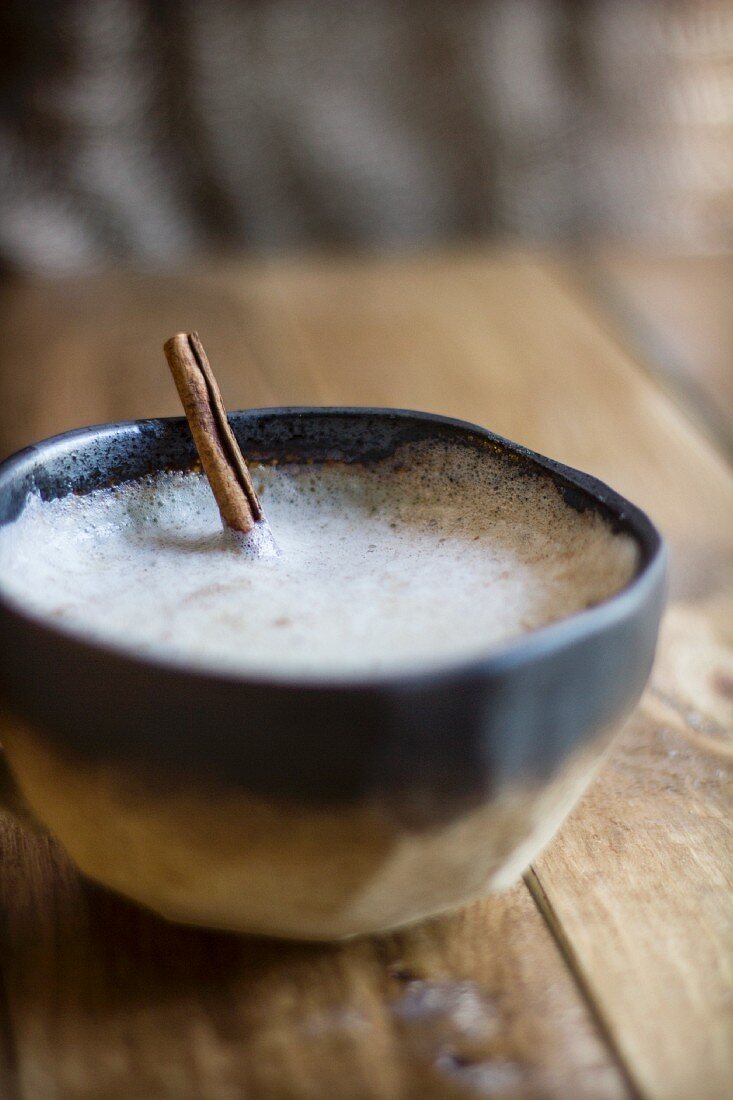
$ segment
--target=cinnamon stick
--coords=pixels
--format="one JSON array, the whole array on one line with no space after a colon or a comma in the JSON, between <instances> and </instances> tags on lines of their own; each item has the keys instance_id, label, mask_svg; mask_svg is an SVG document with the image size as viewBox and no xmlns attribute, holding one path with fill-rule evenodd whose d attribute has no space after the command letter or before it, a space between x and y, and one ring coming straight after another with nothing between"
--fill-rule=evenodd
<instances>
[{"instance_id":1,"label":"cinnamon stick","mask_svg":"<svg viewBox=\"0 0 733 1100\"><path fill-rule=\"evenodd\" d=\"M164 345L164 351L188 421L204 471L212 488L224 525L236 531L247 534L263 517L263 512L243 456L230 426L217 383L198 335L194 333L173 335Z\"/></svg>"}]
</instances>

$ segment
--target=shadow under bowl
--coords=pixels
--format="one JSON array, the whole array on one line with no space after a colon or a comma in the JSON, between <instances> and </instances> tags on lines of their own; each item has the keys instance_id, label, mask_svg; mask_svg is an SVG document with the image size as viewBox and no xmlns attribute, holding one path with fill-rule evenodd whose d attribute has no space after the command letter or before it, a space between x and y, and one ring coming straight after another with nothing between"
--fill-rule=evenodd
<instances>
[{"instance_id":1,"label":"shadow under bowl","mask_svg":"<svg viewBox=\"0 0 733 1100\"><path fill-rule=\"evenodd\" d=\"M642 512L597 480L535 454L478 427L434 415L397 410L318 408L234 412L229 419L246 455L253 460L377 460L409 441L444 440L511 457L515 463L556 483L569 507L596 510L613 529L631 536L640 548L637 574L616 596L481 656L419 671L326 682L239 676L183 667L86 639L24 612L0 593L0 694L7 716L2 742L23 796L39 820L60 840L84 873L177 921L290 937L329 939L397 927L455 907L513 883L551 837L598 769L613 733L640 696L652 664L664 597L665 551L660 535ZM107 425L71 432L28 448L0 465L0 526L16 519L32 490L49 499L126 481L162 469L190 469L197 458L185 420L176 418Z\"/></svg>"}]
</instances>

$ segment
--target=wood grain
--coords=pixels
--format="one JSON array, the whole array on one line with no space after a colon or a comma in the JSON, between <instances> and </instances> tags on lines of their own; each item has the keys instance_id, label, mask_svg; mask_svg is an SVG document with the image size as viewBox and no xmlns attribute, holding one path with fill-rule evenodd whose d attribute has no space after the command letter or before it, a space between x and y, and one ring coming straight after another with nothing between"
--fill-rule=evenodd
<instances>
[{"instance_id":1,"label":"wood grain","mask_svg":"<svg viewBox=\"0 0 733 1100\"><path fill-rule=\"evenodd\" d=\"M524 886L409 934L332 946L293 945L173 926L83 880L53 842L22 830L6 817L0 829L3 874L0 880L3 915L2 957L21 1097L194 1100L232 1097L377 1100L487 1096L542 1098L566 1096L574 1082L588 1098L624 1098L628 1093L611 1065L543 923Z\"/></svg>"},{"instance_id":2,"label":"wood grain","mask_svg":"<svg viewBox=\"0 0 733 1100\"><path fill-rule=\"evenodd\" d=\"M177 412L157 347L168 331L196 325L215 359L230 405L310 402L403 405L466 417L602 477L650 511L672 543L672 601L654 681L610 764L528 879L545 921L523 888L401 937L324 949L285 947L173 928L79 880L53 846L7 824L3 828L3 970L23 1097L129 1096L130 1082L145 1096L618 1096L714 1100L728 1095L733 1077L733 984L725 970L733 912L729 789L733 691L731 560L733 553L733 479L717 453L612 334L612 326L563 264L530 256L479 252L359 263L341 260L220 266L187 278L116 275L10 287L2 301L6 369L0 375L0 443L5 450L82 421ZM627 1085L590 1021L596 1017L631 1083ZM136 341L115 354L132 318L138 320Z\"/></svg>"}]
</instances>

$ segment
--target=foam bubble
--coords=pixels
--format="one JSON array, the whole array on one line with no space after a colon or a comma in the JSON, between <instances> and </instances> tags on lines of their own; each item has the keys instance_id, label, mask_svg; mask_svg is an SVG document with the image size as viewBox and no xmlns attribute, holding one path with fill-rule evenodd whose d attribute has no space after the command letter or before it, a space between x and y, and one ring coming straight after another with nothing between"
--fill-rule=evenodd
<instances>
[{"instance_id":1,"label":"foam bubble","mask_svg":"<svg viewBox=\"0 0 733 1100\"><path fill-rule=\"evenodd\" d=\"M44 503L32 495L16 522L0 528L0 587L20 605L73 631L134 650L200 666L279 676L343 676L418 666L475 655L609 597L628 582L637 568L637 546L628 536L614 535L597 513L570 509L549 476L528 476L507 457L454 443L408 444L380 463L255 466L251 470L278 546L260 525L246 540L224 531L206 478L196 473L165 472L114 488Z\"/></svg>"}]
</instances>

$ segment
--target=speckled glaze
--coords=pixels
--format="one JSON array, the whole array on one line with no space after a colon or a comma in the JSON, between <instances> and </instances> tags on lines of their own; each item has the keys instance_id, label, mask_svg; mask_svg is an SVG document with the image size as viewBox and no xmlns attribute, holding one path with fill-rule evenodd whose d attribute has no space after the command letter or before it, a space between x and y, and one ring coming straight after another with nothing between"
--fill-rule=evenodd
<instances>
[{"instance_id":1,"label":"speckled glaze","mask_svg":"<svg viewBox=\"0 0 733 1100\"><path fill-rule=\"evenodd\" d=\"M404 924L507 884L534 857L592 776L614 730L638 699L651 669L663 601L666 551L649 518L603 484L469 424L427 414L370 409L275 409L233 413L230 420L245 454L254 461L321 460L366 461L387 455L404 442L450 437L472 447L502 451L528 472L551 475L572 508L597 510L611 526L632 536L640 546L640 571L625 589L601 604L514 641L498 652L421 673L304 684L189 670L84 641L19 612L0 598L0 694L11 720L6 748L18 782L33 810L64 842L83 870L177 919L286 935L329 938ZM28 448L0 466L0 525L15 519L32 489L48 499L124 481L164 468L189 469L197 458L185 420L169 419L110 425L73 432ZM277 838L278 824L291 818L315 842L300 854L290 831ZM480 874L464 854L482 839L495 854ZM287 875L313 880L312 890L281 889ZM252 867L250 827L257 817L258 869ZM370 849L361 877L346 872ZM129 856L133 825L125 826L128 808L134 821L136 857ZM176 829L185 834L188 853L176 852ZM89 817L104 813L115 812L115 827ZM273 883L271 905L262 898L264 880ZM196 831L196 817L212 837L210 845ZM504 815L494 829L492 807ZM206 877L218 866L216 885ZM181 886L182 865L191 873Z\"/></svg>"}]
</instances>

